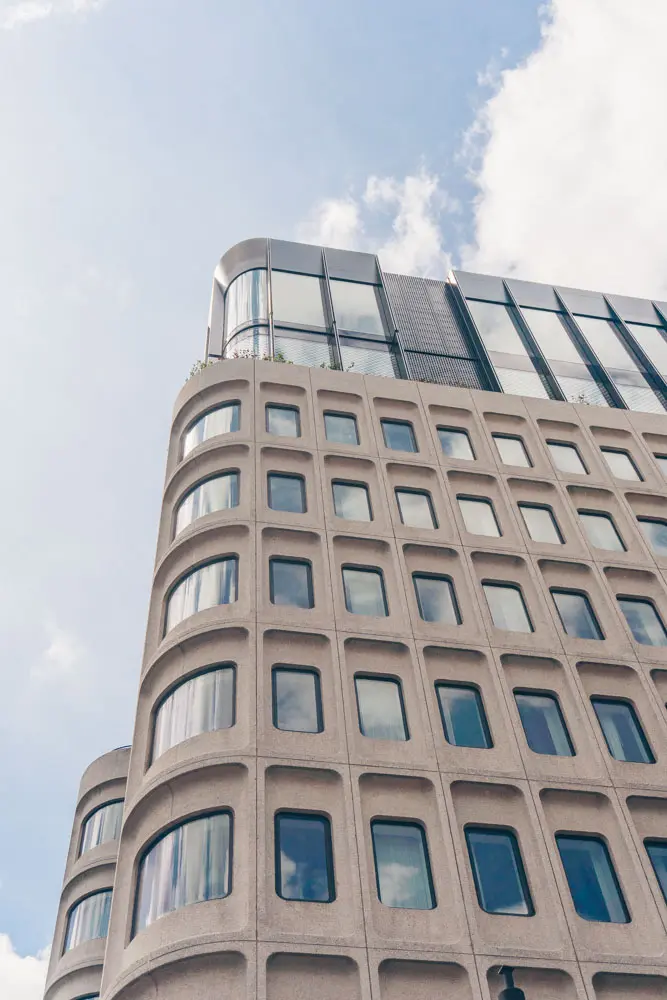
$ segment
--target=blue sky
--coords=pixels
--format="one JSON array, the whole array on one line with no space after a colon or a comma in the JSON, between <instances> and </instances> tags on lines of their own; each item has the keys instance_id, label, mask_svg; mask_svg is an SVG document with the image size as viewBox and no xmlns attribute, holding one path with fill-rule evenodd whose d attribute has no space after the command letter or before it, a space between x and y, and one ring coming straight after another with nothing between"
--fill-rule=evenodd
<instances>
[{"instance_id":1,"label":"blue sky","mask_svg":"<svg viewBox=\"0 0 667 1000\"><path fill-rule=\"evenodd\" d=\"M662 119L664 0L644 0L639 11L618 0L467 0L337 0L333 5L291 0L0 0L0 344L4 464L0 681L0 993L12 1000L37 1000L44 964L31 957L50 942L78 778L90 759L130 740L171 407L192 363L202 355L213 268L224 249L250 235L323 238L338 245L379 248L387 266L419 273L443 273L451 263L620 292L666 294L667 136L654 123Z\"/></svg>"}]
</instances>

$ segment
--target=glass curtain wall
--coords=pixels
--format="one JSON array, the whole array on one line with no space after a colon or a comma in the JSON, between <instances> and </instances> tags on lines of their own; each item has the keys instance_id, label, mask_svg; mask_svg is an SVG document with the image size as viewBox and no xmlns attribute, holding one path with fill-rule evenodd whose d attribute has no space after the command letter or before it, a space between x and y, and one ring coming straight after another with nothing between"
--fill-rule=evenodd
<instances>
[{"instance_id":1,"label":"glass curtain wall","mask_svg":"<svg viewBox=\"0 0 667 1000\"><path fill-rule=\"evenodd\" d=\"M561 313L524 307L522 313L540 349L548 361L567 400L574 403L581 403L608 406L608 401L600 385L596 382L594 374L585 357L577 345L569 329L565 315Z\"/></svg>"},{"instance_id":2,"label":"glass curtain wall","mask_svg":"<svg viewBox=\"0 0 667 1000\"><path fill-rule=\"evenodd\" d=\"M648 412L663 413L664 408L660 400L651 387L622 340L617 324L607 319L585 316L576 316L575 318L587 341L599 359L629 409Z\"/></svg>"},{"instance_id":3,"label":"glass curtain wall","mask_svg":"<svg viewBox=\"0 0 667 1000\"><path fill-rule=\"evenodd\" d=\"M545 398L549 398L550 394L529 353L520 333L519 318L515 307L501 303L468 299L467 304L481 339L488 353L504 393Z\"/></svg>"}]
</instances>

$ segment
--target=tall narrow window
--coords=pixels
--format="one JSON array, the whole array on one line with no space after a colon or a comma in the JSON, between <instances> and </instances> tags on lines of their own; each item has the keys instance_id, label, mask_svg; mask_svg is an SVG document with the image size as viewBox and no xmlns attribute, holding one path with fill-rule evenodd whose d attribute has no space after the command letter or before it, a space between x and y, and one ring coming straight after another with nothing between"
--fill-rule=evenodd
<instances>
[{"instance_id":1,"label":"tall narrow window","mask_svg":"<svg viewBox=\"0 0 667 1000\"><path fill-rule=\"evenodd\" d=\"M583 919L603 922L628 923L630 919L611 860L606 844L596 837L560 833L556 835L556 841L576 912Z\"/></svg>"},{"instance_id":2,"label":"tall narrow window","mask_svg":"<svg viewBox=\"0 0 667 1000\"><path fill-rule=\"evenodd\" d=\"M493 438L500 457L503 464L513 466L529 468L532 464L522 439L516 436L500 434L492 434Z\"/></svg>"},{"instance_id":3,"label":"tall narrow window","mask_svg":"<svg viewBox=\"0 0 667 1000\"><path fill-rule=\"evenodd\" d=\"M300 812L296 813L277 813L275 817L275 852L276 892L282 899L299 901L330 902L335 899L335 886L330 821L324 816Z\"/></svg>"},{"instance_id":4,"label":"tall narrow window","mask_svg":"<svg viewBox=\"0 0 667 1000\"><path fill-rule=\"evenodd\" d=\"M378 617L386 617L389 613L385 593L383 577L380 570L371 568L342 567L342 575L346 609L349 613Z\"/></svg>"},{"instance_id":5,"label":"tall narrow window","mask_svg":"<svg viewBox=\"0 0 667 1000\"><path fill-rule=\"evenodd\" d=\"M279 473L270 473L267 478L268 504L271 509L284 512L299 513L306 513L306 497L305 482L302 476Z\"/></svg>"},{"instance_id":6,"label":"tall narrow window","mask_svg":"<svg viewBox=\"0 0 667 1000\"><path fill-rule=\"evenodd\" d=\"M310 733L320 733L323 729L319 673L313 670L286 666L275 666L272 671L273 703L273 724L278 729L286 731Z\"/></svg>"},{"instance_id":7,"label":"tall narrow window","mask_svg":"<svg viewBox=\"0 0 667 1000\"><path fill-rule=\"evenodd\" d=\"M327 440L332 443L337 443L349 445L360 445L356 416L350 414L346 414L330 412L324 412L325 435Z\"/></svg>"},{"instance_id":8,"label":"tall narrow window","mask_svg":"<svg viewBox=\"0 0 667 1000\"><path fill-rule=\"evenodd\" d=\"M231 858L232 818L230 812L219 812L184 822L160 837L143 855L139 868L134 927L135 934L166 914L191 904L225 897L231 892Z\"/></svg>"},{"instance_id":9,"label":"tall narrow window","mask_svg":"<svg viewBox=\"0 0 667 1000\"><path fill-rule=\"evenodd\" d=\"M309 562L300 560L281 558L271 558L269 561L270 599L273 604L309 609L314 607L314 601L312 581L312 568Z\"/></svg>"},{"instance_id":10,"label":"tall narrow window","mask_svg":"<svg viewBox=\"0 0 667 1000\"><path fill-rule=\"evenodd\" d=\"M473 461L475 457L468 433L465 430L441 427L437 427L437 431L439 440L443 453L447 456L451 458Z\"/></svg>"},{"instance_id":11,"label":"tall narrow window","mask_svg":"<svg viewBox=\"0 0 667 1000\"><path fill-rule=\"evenodd\" d=\"M445 738L448 743L457 746L488 749L493 746L480 691L475 686L466 684L438 683L435 686L439 704Z\"/></svg>"},{"instance_id":12,"label":"tall narrow window","mask_svg":"<svg viewBox=\"0 0 667 1000\"><path fill-rule=\"evenodd\" d=\"M637 481L642 481L642 477L628 452L621 450L610 448L601 447L601 452L609 469L614 477L622 480Z\"/></svg>"},{"instance_id":13,"label":"tall narrow window","mask_svg":"<svg viewBox=\"0 0 667 1000\"><path fill-rule=\"evenodd\" d=\"M212 437L238 431L240 427L240 414L241 404L236 401L224 404L208 412L194 422L184 435L182 453L183 459L198 445Z\"/></svg>"},{"instance_id":14,"label":"tall narrow window","mask_svg":"<svg viewBox=\"0 0 667 1000\"><path fill-rule=\"evenodd\" d=\"M464 523L466 531L474 534L492 537L500 537L501 533L492 503L489 499L458 496L457 500Z\"/></svg>"},{"instance_id":15,"label":"tall narrow window","mask_svg":"<svg viewBox=\"0 0 667 1000\"><path fill-rule=\"evenodd\" d=\"M625 551L625 546L610 515L600 512L580 510L578 513L588 541L593 547L611 551Z\"/></svg>"},{"instance_id":16,"label":"tall narrow window","mask_svg":"<svg viewBox=\"0 0 667 1000\"><path fill-rule=\"evenodd\" d=\"M121 829L123 812L123 800L116 800L99 807L88 816L83 825L81 836L79 855L108 842L114 841L119 838Z\"/></svg>"},{"instance_id":17,"label":"tall narrow window","mask_svg":"<svg viewBox=\"0 0 667 1000\"><path fill-rule=\"evenodd\" d=\"M236 330L244 326L255 324L267 324L268 318L267 275L265 269L252 269L241 274L230 283L225 295L225 333L227 341Z\"/></svg>"},{"instance_id":18,"label":"tall narrow window","mask_svg":"<svg viewBox=\"0 0 667 1000\"><path fill-rule=\"evenodd\" d=\"M508 584L487 582L482 584L494 626L499 629L508 631L529 632L534 632L521 591L518 587Z\"/></svg>"},{"instance_id":19,"label":"tall narrow window","mask_svg":"<svg viewBox=\"0 0 667 1000\"><path fill-rule=\"evenodd\" d=\"M299 410L297 407L274 404L266 404L266 429L269 434L278 436L296 438L301 437L301 431Z\"/></svg>"},{"instance_id":20,"label":"tall narrow window","mask_svg":"<svg viewBox=\"0 0 667 1000\"><path fill-rule=\"evenodd\" d=\"M575 445L562 442L547 441L547 445L556 468L563 473L569 474L586 475L588 472Z\"/></svg>"},{"instance_id":21,"label":"tall narrow window","mask_svg":"<svg viewBox=\"0 0 667 1000\"><path fill-rule=\"evenodd\" d=\"M461 618L453 584L450 579L434 575L413 573L413 582L420 615L423 620L429 622L439 622L444 624L455 625L461 624Z\"/></svg>"},{"instance_id":22,"label":"tall narrow window","mask_svg":"<svg viewBox=\"0 0 667 1000\"><path fill-rule=\"evenodd\" d=\"M667 455L655 454L654 453L654 457L662 473L667 479Z\"/></svg>"},{"instance_id":23,"label":"tall narrow window","mask_svg":"<svg viewBox=\"0 0 667 1000\"><path fill-rule=\"evenodd\" d=\"M519 502L518 506L531 539L536 542L554 544L563 544L563 540L551 507Z\"/></svg>"},{"instance_id":24,"label":"tall narrow window","mask_svg":"<svg viewBox=\"0 0 667 1000\"><path fill-rule=\"evenodd\" d=\"M389 449L416 453L418 450L412 424L406 421L383 419L381 422L385 446Z\"/></svg>"},{"instance_id":25,"label":"tall narrow window","mask_svg":"<svg viewBox=\"0 0 667 1000\"><path fill-rule=\"evenodd\" d=\"M202 733L231 728L235 720L235 667L231 664L223 664L195 675L181 682L162 699L155 713L152 760L156 759L172 747Z\"/></svg>"},{"instance_id":26,"label":"tall narrow window","mask_svg":"<svg viewBox=\"0 0 667 1000\"><path fill-rule=\"evenodd\" d=\"M68 913L63 952L67 952L84 942L107 937L112 897L112 889L106 889L92 894L84 898L74 905Z\"/></svg>"},{"instance_id":27,"label":"tall narrow window","mask_svg":"<svg viewBox=\"0 0 667 1000\"><path fill-rule=\"evenodd\" d=\"M655 758L633 705L626 701L595 696L590 698L610 754L615 759L621 761L651 764L655 763Z\"/></svg>"},{"instance_id":28,"label":"tall narrow window","mask_svg":"<svg viewBox=\"0 0 667 1000\"><path fill-rule=\"evenodd\" d=\"M238 561L236 557L228 557L204 565L196 569L183 578L172 590L167 602L165 634L186 618L198 612L215 606L233 603L237 600Z\"/></svg>"},{"instance_id":29,"label":"tall narrow window","mask_svg":"<svg viewBox=\"0 0 667 1000\"><path fill-rule=\"evenodd\" d=\"M546 692L514 690L514 696L528 745L533 752L546 755L573 756L574 752L558 700L555 696Z\"/></svg>"},{"instance_id":30,"label":"tall narrow window","mask_svg":"<svg viewBox=\"0 0 667 1000\"><path fill-rule=\"evenodd\" d=\"M239 472L231 471L204 481L188 492L177 507L175 522L175 535L179 534L186 527L203 516L220 510L233 508L239 505Z\"/></svg>"},{"instance_id":31,"label":"tall narrow window","mask_svg":"<svg viewBox=\"0 0 667 1000\"><path fill-rule=\"evenodd\" d=\"M667 521L653 518L639 517L637 520L644 535L654 553L662 556L667 555Z\"/></svg>"},{"instance_id":32,"label":"tall narrow window","mask_svg":"<svg viewBox=\"0 0 667 1000\"><path fill-rule=\"evenodd\" d=\"M588 598L585 594L573 591L551 588L551 592L563 629L568 636L586 639L602 640L604 637Z\"/></svg>"},{"instance_id":33,"label":"tall narrow window","mask_svg":"<svg viewBox=\"0 0 667 1000\"><path fill-rule=\"evenodd\" d=\"M409 739L405 710L400 682L396 679L377 676L355 675L355 686L360 730L362 735L375 739L405 741Z\"/></svg>"},{"instance_id":34,"label":"tall narrow window","mask_svg":"<svg viewBox=\"0 0 667 1000\"><path fill-rule=\"evenodd\" d=\"M437 522L433 508L432 502L429 492L404 489L396 489L395 493L401 521L406 526L429 529L437 528Z\"/></svg>"},{"instance_id":35,"label":"tall narrow window","mask_svg":"<svg viewBox=\"0 0 667 1000\"><path fill-rule=\"evenodd\" d=\"M534 912L517 838L513 832L504 828L466 826L465 833L479 905L486 913L531 916Z\"/></svg>"},{"instance_id":36,"label":"tall narrow window","mask_svg":"<svg viewBox=\"0 0 667 1000\"><path fill-rule=\"evenodd\" d=\"M660 889L667 904L667 840L645 840L644 844L656 876Z\"/></svg>"},{"instance_id":37,"label":"tall narrow window","mask_svg":"<svg viewBox=\"0 0 667 1000\"><path fill-rule=\"evenodd\" d=\"M373 820L371 827L378 897L383 904L392 907L412 909L432 909L436 906L425 834L423 828L417 823Z\"/></svg>"},{"instance_id":38,"label":"tall narrow window","mask_svg":"<svg viewBox=\"0 0 667 1000\"><path fill-rule=\"evenodd\" d=\"M367 486L365 484L340 481L332 481L332 487L334 510L336 516L347 520L360 521L372 521L372 514Z\"/></svg>"},{"instance_id":39,"label":"tall narrow window","mask_svg":"<svg viewBox=\"0 0 667 1000\"><path fill-rule=\"evenodd\" d=\"M646 645L655 646L667 646L667 633L663 623L652 603L647 600L617 596L617 601L636 642Z\"/></svg>"}]
</instances>

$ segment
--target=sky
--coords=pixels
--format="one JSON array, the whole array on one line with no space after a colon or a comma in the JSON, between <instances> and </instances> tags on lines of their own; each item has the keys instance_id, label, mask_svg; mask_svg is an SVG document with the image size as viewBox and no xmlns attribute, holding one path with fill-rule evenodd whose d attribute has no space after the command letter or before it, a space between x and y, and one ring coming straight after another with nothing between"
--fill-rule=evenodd
<instances>
[{"instance_id":1,"label":"sky","mask_svg":"<svg viewBox=\"0 0 667 1000\"><path fill-rule=\"evenodd\" d=\"M379 251L384 268L441 277L453 266L628 294L667 298L667 131L663 126L665 0L467 0L337 0L334 4L289 0L0 0L0 388L5 463L0 570L0 995L6 1000L40 1000L78 783L85 766L102 752L130 742L172 402L203 348L213 269L221 254L238 240L262 234Z\"/></svg>"}]
</instances>

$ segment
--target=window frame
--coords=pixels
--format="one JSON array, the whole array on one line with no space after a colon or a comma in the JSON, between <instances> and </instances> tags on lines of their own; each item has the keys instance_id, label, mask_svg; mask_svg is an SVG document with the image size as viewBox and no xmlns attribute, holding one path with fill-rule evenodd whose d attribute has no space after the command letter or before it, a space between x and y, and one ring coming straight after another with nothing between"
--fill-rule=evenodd
<instances>
[{"instance_id":1,"label":"window frame","mask_svg":"<svg viewBox=\"0 0 667 1000\"><path fill-rule=\"evenodd\" d=\"M104 894L110 894L111 898L111 903L113 903L113 897L114 885L91 890L87 892L73 901L67 910L65 915L64 928L60 958L77 948L91 941L103 941L108 938L109 922L107 925L107 933L103 936L98 936L86 939L68 947L67 944L71 918L73 913L83 902L92 897Z\"/></svg>"},{"instance_id":2,"label":"window frame","mask_svg":"<svg viewBox=\"0 0 667 1000\"><path fill-rule=\"evenodd\" d=\"M465 532L470 534L474 534L478 537L495 538L502 538L503 534L499 519L495 510L495 506L491 498L468 494L456 494L457 507L459 515L462 519ZM460 504L461 500L482 504L484 504L490 508L498 534L494 535L483 534L471 532L467 525L466 519Z\"/></svg>"},{"instance_id":3,"label":"window frame","mask_svg":"<svg viewBox=\"0 0 667 1000\"><path fill-rule=\"evenodd\" d=\"M390 617L389 603L387 596L383 570L379 567L374 566L362 565L354 563L343 563L340 567L343 590L344 604L345 608L348 613L364 617L369 617L373 618L380 617ZM347 569L375 574L379 577L381 586L381 591L385 613L383 616L371 615L365 615L359 612L352 611L349 607L345 574Z\"/></svg>"},{"instance_id":4,"label":"window frame","mask_svg":"<svg viewBox=\"0 0 667 1000\"><path fill-rule=\"evenodd\" d=\"M566 544L565 540L558 521L551 506L552 505L522 500L517 502L517 507L521 513L522 521L531 541L538 545L553 544L558 544L562 545ZM552 542L536 541L532 536L528 523L523 514L523 508L543 510L548 512L558 540L556 543Z\"/></svg>"},{"instance_id":5,"label":"window frame","mask_svg":"<svg viewBox=\"0 0 667 1000\"><path fill-rule=\"evenodd\" d=\"M536 911L530 887L527 871L524 863L518 834L516 830L508 826L480 823L466 823L463 829L470 868L472 872L478 906L484 912L492 916L510 916L529 917L534 916ZM527 913L509 913L505 911L494 911L486 909L482 902L481 888L470 840L469 833L479 831L489 831L505 834L510 842L521 888L527 907Z\"/></svg>"},{"instance_id":6,"label":"window frame","mask_svg":"<svg viewBox=\"0 0 667 1000\"><path fill-rule=\"evenodd\" d=\"M370 843L373 859L377 899L380 904L389 908L393 909L429 912L437 908L438 902L433 879L426 827L424 823L420 820L408 818L403 819L387 818L380 816L373 816L370 822ZM420 833L422 852L431 902L431 906L423 908L409 907L393 907L382 900L380 888L380 879L375 842L374 829L374 824L380 824L384 826L393 826L401 828L407 827L418 829Z\"/></svg>"},{"instance_id":7,"label":"window frame","mask_svg":"<svg viewBox=\"0 0 667 1000\"><path fill-rule=\"evenodd\" d=\"M605 469L613 479L623 482L645 482L644 478L631 453L626 449L610 446L600 445L600 451L603 457L608 453L621 454L625 456L636 474L637 479L628 479L617 475L605 458Z\"/></svg>"},{"instance_id":8,"label":"window frame","mask_svg":"<svg viewBox=\"0 0 667 1000\"><path fill-rule=\"evenodd\" d=\"M265 430L267 434L273 437L279 437L289 439L298 439L302 437L302 429L300 411L300 407L296 405L290 404L265 402ZM296 416L296 421L297 435L284 435L276 434L270 430L269 423L269 411L273 409L293 412Z\"/></svg>"},{"instance_id":9,"label":"window frame","mask_svg":"<svg viewBox=\"0 0 667 1000\"><path fill-rule=\"evenodd\" d=\"M667 878L664 885L657 872L650 850L651 847L662 847L667 853L667 838L651 837L647 837L642 841L657 884L666 904L667 904Z\"/></svg>"},{"instance_id":10,"label":"window frame","mask_svg":"<svg viewBox=\"0 0 667 1000\"><path fill-rule=\"evenodd\" d=\"M559 855L562 868L575 913L582 919L590 923L620 923L615 921L599 921L593 920L580 914L575 903L567 872L560 851L559 839L563 840L595 842L602 845L609 866L609 870L623 911L627 919L621 923L627 924L633 921L624 896L612 854L606 838L599 834L582 833L559 830L553 835Z\"/></svg>"},{"instance_id":11,"label":"window frame","mask_svg":"<svg viewBox=\"0 0 667 1000\"><path fill-rule=\"evenodd\" d=\"M565 475L590 475L590 471L582 456L579 448L576 443L567 441L561 441L550 439L545 440L550 456L552 456L551 447L552 446L569 448L575 452L584 472L573 472L569 470L562 470L554 460L555 470Z\"/></svg>"},{"instance_id":12,"label":"window frame","mask_svg":"<svg viewBox=\"0 0 667 1000\"><path fill-rule=\"evenodd\" d=\"M657 760L651 744L646 733L639 713L634 703L628 698L600 695L590 695L589 699L599 728L604 740L609 756L619 763L650 765L656 764ZM614 754L596 707L600 703L619 705L624 705L628 710L633 723L638 741L642 746L648 759L644 761L623 760Z\"/></svg>"},{"instance_id":13,"label":"window frame","mask_svg":"<svg viewBox=\"0 0 667 1000\"><path fill-rule=\"evenodd\" d=\"M374 682L388 682L393 684L398 692L398 698L403 725L404 739L400 740L383 739L382 742L410 742L411 737L403 693L403 686L402 679L394 675L360 671L353 674L353 682L357 712L357 721L360 734L366 738L375 740L382 739L364 732L361 708L357 683L358 679Z\"/></svg>"},{"instance_id":14,"label":"window frame","mask_svg":"<svg viewBox=\"0 0 667 1000\"><path fill-rule=\"evenodd\" d=\"M163 599L162 614L162 625L161 638L163 639L172 631L189 618L204 611L208 611L215 607L226 607L239 602L240 557L238 553L230 553L223 555L219 555L206 559L185 571L174 581L167 591ZM231 560L235 567L235 597L234 601L213 605L197 610L181 619L168 629L168 613L171 600L176 590L186 579L210 565Z\"/></svg>"},{"instance_id":15,"label":"window frame","mask_svg":"<svg viewBox=\"0 0 667 1000\"><path fill-rule=\"evenodd\" d=\"M571 736L558 694L552 690L522 687L512 687L512 693L515 705L520 721L526 744L531 752L539 756L576 757L577 753L573 740ZM519 706L516 695L537 696L550 699L556 706L559 718L570 753L569 755L557 754L546 754L534 749L530 744Z\"/></svg>"},{"instance_id":16,"label":"window frame","mask_svg":"<svg viewBox=\"0 0 667 1000\"><path fill-rule=\"evenodd\" d=\"M511 468L534 468L534 463L523 438L519 435L502 432L492 432L491 435L497 453L501 463ZM516 465L516 463L505 462L499 449L497 443L498 439L518 441L521 445L527 461L527 465Z\"/></svg>"},{"instance_id":17,"label":"window frame","mask_svg":"<svg viewBox=\"0 0 667 1000\"><path fill-rule=\"evenodd\" d=\"M663 648L667 648L667 628L658 608L655 602L652 598L645 596L631 595L621 593L615 595L619 612L622 616L624 621L632 636L632 641L640 645L656 649ZM650 606L653 610L657 621L661 628L666 642L657 645L646 643L642 643L636 638L625 613L619 602L622 601L637 604Z\"/></svg>"},{"instance_id":18,"label":"window frame","mask_svg":"<svg viewBox=\"0 0 667 1000\"><path fill-rule=\"evenodd\" d=\"M434 682L434 688L439 711L444 739L450 746L482 750L491 749L495 747L482 692L480 686L471 682L447 681L439 680ZM453 743L448 737L442 704L439 692L441 688L453 688L471 690L477 695L475 699L478 710L482 730L486 739L486 746L482 747L472 746L468 744Z\"/></svg>"},{"instance_id":19,"label":"window frame","mask_svg":"<svg viewBox=\"0 0 667 1000\"><path fill-rule=\"evenodd\" d=\"M593 604L587 592L575 588L571 588L555 586L548 588L563 631L568 638L584 639L587 641L606 641L606 636L601 626L597 615L594 609ZM598 634L593 640L588 636L573 635L568 632L562 617L561 612L555 599L555 594L562 594L570 596L576 596L582 598L586 606Z\"/></svg>"},{"instance_id":20,"label":"window frame","mask_svg":"<svg viewBox=\"0 0 667 1000\"><path fill-rule=\"evenodd\" d=\"M304 514L308 513L306 482L306 478L303 474L272 470L267 472L267 505L268 509L281 513ZM288 511L281 508L277 508L273 507L271 502L272 496L271 482L272 478L291 479L299 481L302 504L302 509L299 511Z\"/></svg>"},{"instance_id":21,"label":"window frame","mask_svg":"<svg viewBox=\"0 0 667 1000\"><path fill-rule=\"evenodd\" d=\"M449 575L432 573L418 570L414 570L411 575L415 599L421 620L429 624L447 624L440 621L436 622L424 617L421 599L417 588L415 584L415 578L435 580L449 584L449 591L456 620L455 625L458 626L463 623L463 618L461 613L456 591L456 587L454 581Z\"/></svg>"},{"instance_id":22,"label":"window frame","mask_svg":"<svg viewBox=\"0 0 667 1000\"><path fill-rule=\"evenodd\" d=\"M642 526L647 523L662 525L667 530L667 519L645 515L637 515L636 519L639 525L644 540L654 555L661 556L667 555L667 552L658 552Z\"/></svg>"},{"instance_id":23,"label":"window frame","mask_svg":"<svg viewBox=\"0 0 667 1000\"><path fill-rule=\"evenodd\" d=\"M350 521L353 523L371 523L374 519L374 513L372 505L369 484L361 481L345 480L337 478L331 479L332 501L333 512L335 517L345 521ZM342 517L336 510L336 502L334 488L336 486L348 486L362 489L365 491L370 517L368 521L360 521L356 519L346 518Z\"/></svg>"},{"instance_id":24,"label":"window frame","mask_svg":"<svg viewBox=\"0 0 667 1000\"><path fill-rule=\"evenodd\" d=\"M172 697L177 690L201 676L221 670L232 670L232 724L225 729L232 729L237 723L236 709L237 689L237 663L233 661L222 661L218 663L208 665L200 669L196 669L185 676L181 676L166 689L155 703L151 711L150 724L146 770L165 753L182 743L208 732L216 732L225 730L204 730L172 745L156 757L155 752L155 730L158 714L163 705Z\"/></svg>"},{"instance_id":25,"label":"window frame","mask_svg":"<svg viewBox=\"0 0 667 1000\"><path fill-rule=\"evenodd\" d=\"M224 510L232 510L240 507L241 493L241 471L238 467L229 469L219 470L204 477L193 484L182 493L174 504L172 516L172 528L171 537L172 541L179 537L185 531L203 517L209 516L209 514L218 514ZM182 506L191 495L207 483L215 480L224 478L229 476L236 476L237 503L228 507L218 508L206 514L200 515L187 523L184 527L177 531L178 516Z\"/></svg>"},{"instance_id":26,"label":"window frame","mask_svg":"<svg viewBox=\"0 0 667 1000\"><path fill-rule=\"evenodd\" d=\"M226 400L218 404L212 405L199 414L189 422L181 433L179 445L179 460L183 461L192 454L194 450L213 438L224 436L228 434L239 433L241 430L242 401L239 399ZM231 406L238 406L238 429L234 431L223 432L222 434L211 435L196 444L185 453L185 439L192 429L212 413Z\"/></svg>"},{"instance_id":27,"label":"window frame","mask_svg":"<svg viewBox=\"0 0 667 1000\"><path fill-rule=\"evenodd\" d=\"M323 410L323 423L325 435L325 440L335 445L341 445L353 447L358 447L361 443L357 415L353 413L349 413L341 411L327 410ZM354 425L356 441L354 445L348 442L335 441L329 438L327 432L327 424L326 420L327 416L348 418L352 420Z\"/></svg>"},{"instance_id":28,"label":"window frame","mask_svg":"<svg viewBox=\"0 0 667 1000\"><path fill-rule=\"evenodd\" d=\"M332 823L331 816L324 812L292 809L277 809L274 813L274 886L277 897L285 901L295 903L309 903L332 904L336 899L336 886ZM281 891L281 858L280 817L301 819L306 817L323 821L325 833L324 839L325 845L325 861L329 898L325 900L302 899L284 896Z\"/></svg>"},{"instance_id":29,"label":"window frame","mask_svg":"<svg viewBox=\"0 0 667 1000\"><path fill-rule=\"evenodd\" d=\"M84 836L88 821L97 813L106 808L113 805L124 803L124 796L106 801L90 810L81 821L78 842L76 857L77 861L83 854L102 846L107 843L111 843L115 838L101 842L89 848L84 852L82 849ZM122 816L121 818L121 828L122 826Z\"/></svg>"},{"instance_id":30,"label":"window frame","mask_svg":"<svg viewBox=\"0 0 667 1000\"><path fill-rule=\"evenodd\" d=\"M627 552L627 546L621 534L611 513L603 510L588 508L577 508L577 513L580 519L582 514L586 516L603 518L609 521L620 543L622 552ZM612 549L604 549L594 545L589 536L584 526L582 532L587 542L591 547L600 551L608 552L619 551ZM586 524L582 520L582 525Z\"/></svg>"},{"instance_id":31,"label":"window frame","mask_svg":"<svg viewBox=\"0 0 667 1000\"><path fill-rule=\"evenodd\" d=\"M411 487L396 486L394 489L394 494L400 521L403 526L414 528L417 530L438 530L439 524L434 505L431 493L430 491ZM399 496L402 492L421 496L426 498L427 503L431 518L432 523L430 528L420 526L410 525L405 522Z\"/></svg>"},{"instance_id":32,"label":"window frame","mask_svg":"<svg viewBox=\"0 0 667 1000\"><path fill-rule=\"evenodd\" d=\"M502 629L494 623L492 610L486 592L486 587L491 587L497 589L515 590L518 594L525 614L526 620L529 626L529 631L521 634L535 634L535 626L531 617L528 605L525 599L521 585L514 582L510 582L486 579L481 579L481 585L493 627L503 631L513 632L518 630L512 629Z\"/></svg>"},{"instance_id":33,"label":"window frame","mask_svg":"<svg viewBox=\"0 0 667 1000\"><path fill-rule=\"evenodd\" d=\"M436 425L436 433L438 437L438 441L441 451L446 459L458 461L477 461L477 457L470 434L466 428L456 427L441 425ZM442 447L442 442L440 436L441 431L459 434L465 436L471 454L469 458L462 458L459 456L451 456L446 453Z\"/></svg>"},{"instance_id":34,"label":"window frame","mask_svg":"<svg viewBox=\"0 0 667 1000\"><path fill-rule=\"evenodd\" d=\"M317 735L324 732L324 721L321 685L321 672L315 667L303 665L296 665L280 662L271 665L272 726L280 732L291 732L303 735ZM317 730L300 730L286 729L278 725L277 718L276 675L285 672L309 675L315 678L314 690L315 694L315 705Z\"/></svg>"},{"instance_id":35,"label":"window frame","mask_svg":"<svg viewBox=\"0 0 667 1000\"><path fill-rule=\"evenodd\" d=\"M419 448L417 438L412 421L396 418L382 417L380 422L383 438L384 447L390 451L398 451L407 454L419 454ZM409 429L411 440L414 446L411 450L393 448L388 444L385 432L385 424L398 425Z\"/></svg>"},{"instance_id":36,"label":"window frame","mask_svg":"<svg viewBox=\"0 0 667 1000\"><path fill-rule=\"evenodd\" d=\"M298 608L301 610L312 610L315 606L313 571L312 560L297 557L277 555L269 556L269 602L275 606ZM309 605L307 608L303 608L299 605L278 603L274 600L275 596L275 587L272 567L275 562L287 563L301 565L307 567L307 577Z\"/></svg>"}]
</instances>

